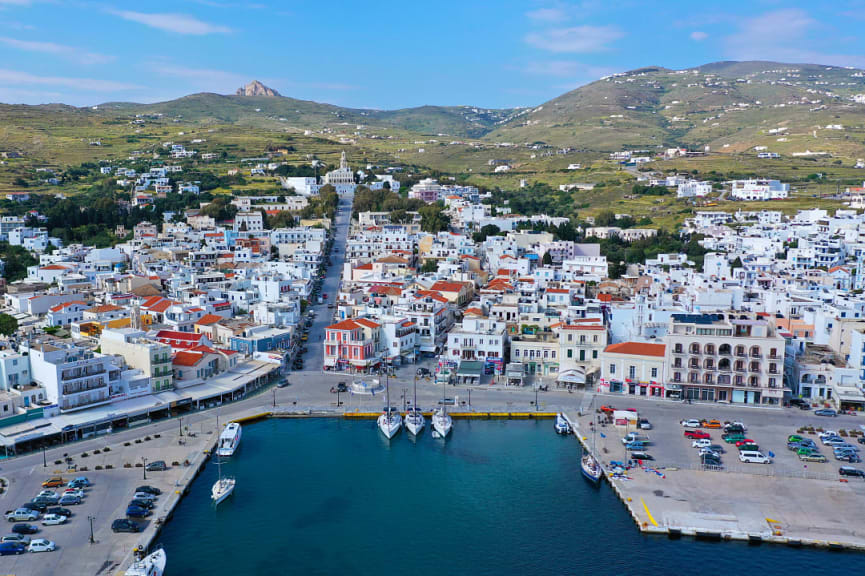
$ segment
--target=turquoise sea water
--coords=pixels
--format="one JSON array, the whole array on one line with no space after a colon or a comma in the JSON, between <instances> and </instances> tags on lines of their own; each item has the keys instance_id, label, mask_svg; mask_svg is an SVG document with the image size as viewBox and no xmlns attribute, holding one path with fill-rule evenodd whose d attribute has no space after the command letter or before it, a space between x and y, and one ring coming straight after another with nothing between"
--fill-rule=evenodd
<instances>
[{"instance_id":1,"label":"turquoise sea water","mask_svg":"<svg viewBox=\"0 0 865 576\"><path fill-rule=\"evenodd\" d=\"M640 534L622 505L606 485L593 489L579 475L577 441L556 436L549 421L457 421L447 442L431 438L429 427L416 442L404 431L388 442L370 421L353 422L336 419L272 420L246 426L239 451L222 469L238 478L234 495L215 510L208 497L218 472L212 464L200 475L159 538L169 557L167 576L222 575L319 574L507 575L558 574L773 574L795 571L806 575L860 573L865 569L865 555L773 546L669 540Z\"/></svg>"}]
</instances>

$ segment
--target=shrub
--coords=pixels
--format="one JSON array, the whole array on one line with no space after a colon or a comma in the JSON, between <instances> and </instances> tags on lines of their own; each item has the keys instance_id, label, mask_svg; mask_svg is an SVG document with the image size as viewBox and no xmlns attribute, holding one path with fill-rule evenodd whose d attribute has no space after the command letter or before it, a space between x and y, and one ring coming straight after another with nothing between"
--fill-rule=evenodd
<instances>
[{"instance_id":1,"label":"shrub","mask_svg":"<svg viewBox=\"0 0 865 576\"><path fill-rule=\"evenodd\" d=\"M106 464L105 467L106 471L107 470L113 469L113 465L109 464Z\"/></svg>"},{"instance_id":2,"label":"shrub","mask_svg":"<svg viewBox=\"0 0 865 576\"><path fill-rule=\"evenodd\" d=\"M83 452L81 455L82 458L85 458L89 456L90 455L86 452Z\"/></svg>"},{"instance_id":3,"label":"shrub","mask_svg":"<svg viewBox=\"0 0 865 576\"><path fill-rule=\"evenodd\" d=\"M128 442L124 442L124 446L127 447L131 445L131 443L127 441Z\"/></svg>"},{"instance_id":4,"label":"shrub","mask_svg":"<svg viewBox=\"0 0 865 576\"><path fill-rule=\"evenodd\" d=\"M63 461L61 460L55 460L54 463L55 465L59 465L63 463Z\"/></svg>"},{"instance_id":5,"label":"shrub","mask_svg":"<svg viewBox=\"0 0 865 576\"><path fill-rule=\"evenodd\" d=\"M95 468L95 470L101 470L104 468L100 465L96 465Z\"/></svg>"},{"instance_id":6,"label":"shrub","mask_svg":"<svg viewBox=\"0 0 865 576\"><path fill-rule=\"evenodd\" d=\"M101 450L104 452L108 452L110 451L110 447L106 447Z\"/></svg>"},{"instance_id":7,"label":"shrub","mask_svg":"<svg viewBox=\"0 0 865 576\"><path fill-rule=\"evenodd\" d=\"M131 468L132 466L132 464L128 463L124 463L123 466L125 468Z\"/></svg>"}]
</instances>

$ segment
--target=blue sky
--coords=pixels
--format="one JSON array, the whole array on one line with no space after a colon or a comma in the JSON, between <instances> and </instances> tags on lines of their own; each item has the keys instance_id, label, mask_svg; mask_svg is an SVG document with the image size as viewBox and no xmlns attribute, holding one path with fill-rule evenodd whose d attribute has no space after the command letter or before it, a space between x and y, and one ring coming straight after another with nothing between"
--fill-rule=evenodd
<instances>
[{"instance_id":1,"label":"blue sky","mask_svg":"<svg viewBox=\"0 0 865 576\"><path fill-rule=\"evenodd\" d=\"M316 0L184 0L113 3L57 0L0 0L0 102L25 103L62 102L75 105L90 105L115 100L154 102L202 91L230 93L249 80L258 79L289 96L348 106L389 109L430 104L500 107L535 105L609 73L650 65L684 68L714 61L756 59L865 67L861 30L865 24L865 0L825 2L754 0L745 2L639 1L450 1L422 2L379 0L360 2Z\"/></svg>"}]
</instances>

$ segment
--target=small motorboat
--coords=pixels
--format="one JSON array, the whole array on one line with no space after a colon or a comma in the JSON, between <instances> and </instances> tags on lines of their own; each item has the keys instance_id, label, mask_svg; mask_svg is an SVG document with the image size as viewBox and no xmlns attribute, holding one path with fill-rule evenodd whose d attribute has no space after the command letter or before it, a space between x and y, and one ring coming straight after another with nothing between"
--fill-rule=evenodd
<instances>
[{"instance_id":1,"label":"small motorboat","mask_svg":"<svg viewBox=\"0 0 865 576\"><path fill-rule=\"evenodd\" d=\"M562 413L558 413L556 417L555 424L555 430L557 434L563 435L567 435L571 433L571 427L568 421Z\"/></svg>"},{"instance_id":2,"label":"small motorboat","mask_svg":"<svg viewBox=\"0 0 865 576\"><path fill-rule=\"evenodd\" d=\"M140 557L140 551L136 549L136 559L125 573L125 576L162 576L165 570L167 557L163 549L159 549L148 555Z\"/></svg>"}]
</instances>

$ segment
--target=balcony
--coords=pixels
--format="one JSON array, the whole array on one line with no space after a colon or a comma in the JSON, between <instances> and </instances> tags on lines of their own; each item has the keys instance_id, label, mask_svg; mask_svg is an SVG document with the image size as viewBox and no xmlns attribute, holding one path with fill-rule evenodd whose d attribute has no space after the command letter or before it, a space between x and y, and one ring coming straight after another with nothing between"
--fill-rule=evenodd
<instances>
[{"instance_id":1,"label":"balcony","mask_svg":"<svg viewBox=\"0 0 865 576\"><path fill-rule=\"evenodd\" d=\"M673 354L678 355L684 355L688 353L683 350L684 349L674 349L673 352Z\"/></svg>"}]
</instances>

